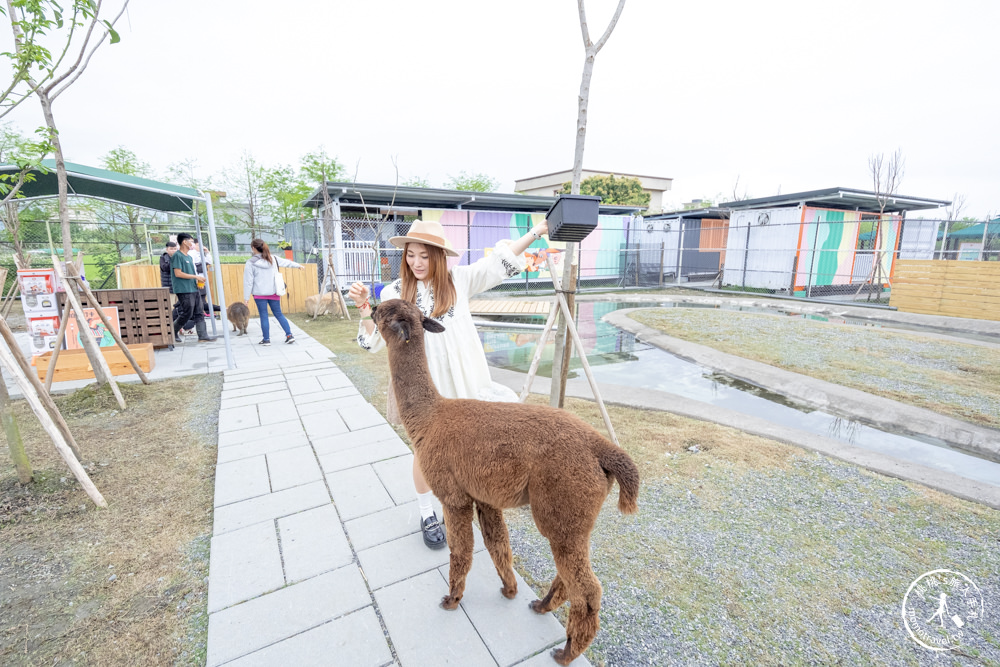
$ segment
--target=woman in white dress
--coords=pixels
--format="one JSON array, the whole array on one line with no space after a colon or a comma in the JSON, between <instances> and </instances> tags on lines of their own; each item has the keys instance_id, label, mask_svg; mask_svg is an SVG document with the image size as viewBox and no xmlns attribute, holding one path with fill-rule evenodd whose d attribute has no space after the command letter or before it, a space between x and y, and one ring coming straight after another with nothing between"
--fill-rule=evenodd
<instances>
[{"instance_id":1,"label":"woman in white dress","mask_svg":"<svg viewBox=\"0 0 1000 667\"><path fill-rule=\"evenodd\" d=\"M416 220L406 235L389 239L394 246L404 249L405 262L401 263L400 277L381 291L381 300L401 298L416 304L425 315L444 324L445 332L424 336L426 354L431 376L439 393L445 397L500 401L517 401L517 395L508 388L492 382L484 351L473 322L469 304L470 297L493 287L524 270L524 252L532 242L548 233L547 221L540 223L519 239L499 241L492 253L472 264L447 268L447 257L459 256L445 237L443 228L439 222ZM432 507L432 493L415 458L413 468L413 477L419 505L421 530L425 544L433 550L446 546L445 536ZM349 295L360 310L362 318L357 339L358 345L371 352L377 352L386 346L372 320L368 287L358 282L351 284Z\"/></svg>"}]
</instances>

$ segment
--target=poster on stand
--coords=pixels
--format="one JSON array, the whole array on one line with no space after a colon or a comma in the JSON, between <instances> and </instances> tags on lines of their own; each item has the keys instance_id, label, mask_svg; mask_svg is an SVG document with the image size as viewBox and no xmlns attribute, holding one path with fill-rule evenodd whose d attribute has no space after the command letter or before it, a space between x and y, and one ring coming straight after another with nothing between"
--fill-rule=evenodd
<instances>
[{"instance_id":1,"label":"poster on stand","mask_svg":"<svg viewBox=\"0 0 1000 667\"><path fill-rule=\"evenodd\" d=\"M70 312L66 330L66 349L84 349L80 338L81 330L88 333L95 339L100 347L110 347L116 344L112 333L106 329L98 314L94 308L82 308L86 322L86 326L81 328L78 324L75 313ZM116 332L120 333L120 326L117 307L111 306L102 308L106 317Z\"/></svg>"}]
</instances>

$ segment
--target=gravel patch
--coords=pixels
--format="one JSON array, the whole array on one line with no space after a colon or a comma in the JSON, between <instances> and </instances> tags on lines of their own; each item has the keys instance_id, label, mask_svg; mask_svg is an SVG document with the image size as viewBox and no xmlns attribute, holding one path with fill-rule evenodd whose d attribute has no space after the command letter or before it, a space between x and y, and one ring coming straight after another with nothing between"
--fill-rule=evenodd
<instances>
[{"instance_id":1,"label":"gravel patch","mask_svg":"<svg viewBox=\"0 0 1000 667\"><path fill-rule=\"evenodd\" d=\"M816 455L793 456L789 469L750 470L718 461L706 453L683 453L706 460L704 475L643 482L638 517L619 516L612 493L592 536L592 565L604 588L601 616L602 627L588 655L596 665L811 664L938 664L938 657L909 640L899 612L908 584L926 571L945 567L963 572L979 585L988 611L1000 608L1000 513L960 501L944 504L931 501L916 487ZM536 530L527 509L508 511L507 516L518 569L542 596L555 572L546 540ZM950 653L945 661L954 664L1000 664L1000 643L996 620L974 626L965 646L971 657Z\"/></svg>"}]
</instances>

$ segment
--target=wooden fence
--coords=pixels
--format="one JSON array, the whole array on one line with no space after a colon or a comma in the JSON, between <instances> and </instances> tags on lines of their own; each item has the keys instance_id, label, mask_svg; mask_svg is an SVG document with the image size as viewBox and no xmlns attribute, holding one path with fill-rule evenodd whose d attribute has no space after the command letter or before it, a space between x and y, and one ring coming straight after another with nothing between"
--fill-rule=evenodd
<instances>
[{"instance_id":1,"label":"wooden fence","mask_svg":"<svg viewBox=\"0 0 1000 667\"><path fill-rule=\"evenodd\" d=\"M305 297L318 294L318 283L317 264L305 264L303 269L283 268L279 270L286 282L287 294L281 298L281 310L286 313L296 313L305 312ZM137 288L160 287L159 267L151 265L118 265L116 269L120 288ZM243 300L243 278L244 264L222 264L221 269L227 305ZM209 282L212 292L213 303L218 303L218 298L214 283L215 278L214 269L210 267ZM257 317L256 303L251 299L250 306L251 317Z\"/></svg>"},{"instance_id":2,"label":"wooden fence","mask_svg":"<svg viewBox=\"0 0 1000 667\"><path fill-rule=\"evenodd\" d=\"M890 301L890 305L907 312L991 320L1000 320L1000 262L944 260L898 260L895 265Z\"/></svg>"}]
</instances>

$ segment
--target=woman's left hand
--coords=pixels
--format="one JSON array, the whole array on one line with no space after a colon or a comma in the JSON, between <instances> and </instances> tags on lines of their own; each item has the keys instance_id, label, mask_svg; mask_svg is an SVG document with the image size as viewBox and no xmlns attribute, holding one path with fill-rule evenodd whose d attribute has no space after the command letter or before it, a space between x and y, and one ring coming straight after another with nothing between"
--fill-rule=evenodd
<instances>
[{"instance_id":1,"label":"woman's left hand","mask_svg":"<svg viewBox=\"0 0 1000 667\"><path fill-rule=\"evenodd\" d=\"M547 219L532 228L532 232L540 236L544 236L548 234L548 228Z\"/></svg>"}]
</instances>

